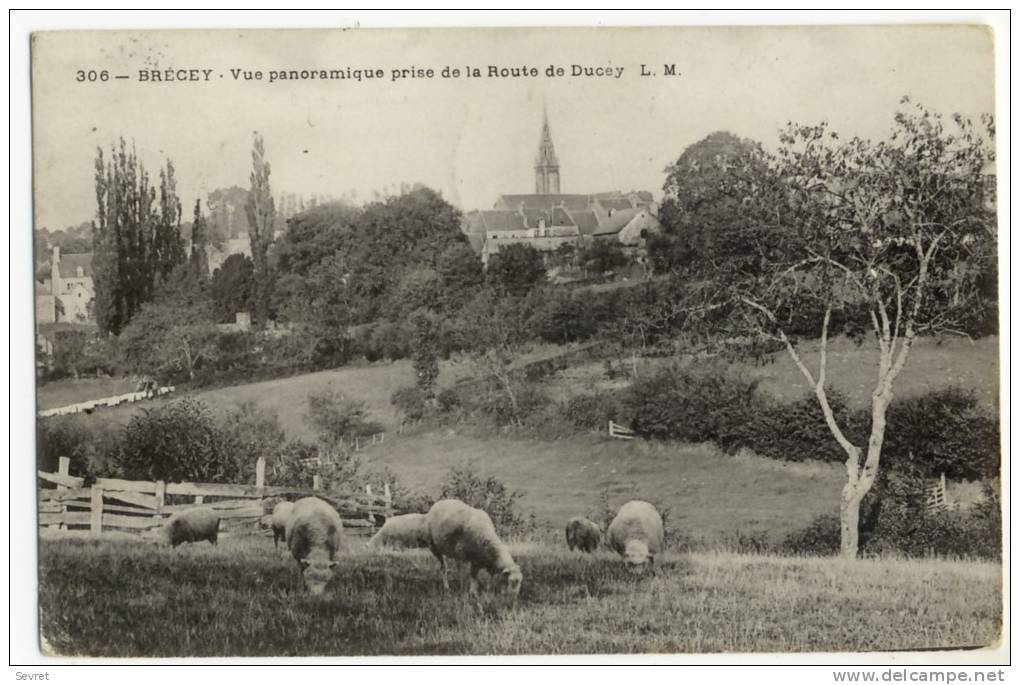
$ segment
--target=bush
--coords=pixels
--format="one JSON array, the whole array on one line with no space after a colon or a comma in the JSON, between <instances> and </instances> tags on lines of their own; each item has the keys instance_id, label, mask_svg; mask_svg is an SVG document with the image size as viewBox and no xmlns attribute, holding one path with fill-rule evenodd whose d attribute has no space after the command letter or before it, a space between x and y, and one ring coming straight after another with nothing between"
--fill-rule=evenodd
<instances>
[{"instance_id":1,"label":"bush","mask_svg":"<svg viewBox=\"0 0 1020 685\"><path fill-rule=\"evenodd\" d=\"M37 469L48 472L56 472L59 467L59 457L70 458L70 473L91 481L98 477L109 477L117 475L115 459L117 434L107 426L79 415L43 417L37 421Z\"/></svg>"},{"instance_id":2,"label":"bush","mask_svg":"<svg viewBox=\"0 0 1020 685\"><path fill-rule=\"evenodd\" d=\"M252 400L240 403L222 419L221 426L230 451L250 463L251 473L246 469L243 475L244 480L254 479L254 464L259 457L269 460L281 450L285 442L285 435L276 412L264 410Z\"/></svg>"},{"instance_id":3,"label":"bush","mask_svg":"<svg viewBox=\"0 0 1020 685\"><path fill-rule=\"evenodd\" d=\"M172 402L134 416L123 432L116 458L118 469L125 478L139 480L178 482L242 482L253 467L254 461L232 451L227 434L216 421L208 407L201 402L188 398Z\"/></svg>"},{"instance_id":4,"label":"bush","mask_svg":"<svg viewBox=\"0 0 1020 685\"><path fill-rule=\"evenodd\" d=\"M815 460L841 462L846 461L846 454L835 440L826 422L817 398L812 394L792 403L782 404L760 397L755 402L756 410L750 413L746 421L730 424L728 434L722 437L720 446L730 451L745 447L751 449L758 455L787 461L800 461ZM851 440L863 445L866 434L860 422L868 420L867 415L850 411L847 401L842 394L829 389L828 396L837 421Z\"/></svg>"},{"instance_id":5,"label":"bush","mask_svg":"<svg viewBox=\"0 0 1020 685\"><path fill-rule=\"evenodd\" d=\"M723 447L736 446L741 429L762 407L755 393L758 382L744 379L721 368L712 368L706 371L693 371L674 366L666 368L650 378L639 380L632 385L624 399L624 406L632 427L639 435L659 439L677 440L694 443L713 441Z\"/></svg>"},{"instance_id":6,"label":"bush","mask_svg":"<svg viewBox=\"0 0 1020 685\"><path fill-rule=\"evenodd\" d=\"M390 400L391 404L399 410L403 415L403 421L406 423L411 423L419 421L425 417L427 410L427 403L425 394L417 385L401 387L393 393Z\"/></svg>"},{"instance_id":7,"label":"bush","mask_svg":"<svg viewBox=\"0 0 1020 685\"><path fill-rule=\"evenodd\" d=\"M462 400L457 391L452 388L445 388L438 393L436 398L439 410L442 412L447 413L459 408L462 404Z\"/></svg>"},{"instance_id":8,"label":"bush","mask_svg":"<svg viewBox=\"0 0 1020 685\"><path fill-rule=\"evenodd\" d=\"M358 455L340 443L325 447L300 441L292 441L284 445L278 456L266 465L273 484L307 488L313 485L315 476L320 476L322 483L322 487L327 490L343 488L361 490L363 486L361 479L362 463Z\"/></svg>"},{"instance_id":9,"label":"bush","mask_svg":"<svg viewBox=\"0 0 1020 685\"><path fill-rule=\"evenodd\" d=\"M479 411L500 426L512 425L518 423L525 423L537 414L547 409L551 403L549 397L539 388L532 384L517 382L512 382L511 386L517 405L516 414L508 395L502 388L494 389L478 402L477 407Z\"/></svg>"},{"instance_id":10,"label":"bush","mask_svg":"<svg viewBox=\"0 0 1020 685\"><path fill-rule=\"evenodd\" d=\"M320 441L327 446L339 445L355 436L369 435L383 431L383 427L376 422L368 420L363 402L347 399L343 393L330 389L326 389L322 392L310 394L307 399L309 412L305 415L305 420L316 432Z\"/></svg>"},{"instance_id":11,"label":"bush","mask_svg":"<svg viewBox=\"0 0 1020 685\"><path fill-rule=\"evenodd\" d=\"M840 521L838 515L824 514L818 516L805 528L790 534L785 538L782 544L783 551L790 554L802 554L818 556L830 556L839 552L841 545L841 530Z\"/></svg>"},{"instance_id":12,"label":"bush","mask_svg":"<svg viewBox=\"0 0 1020 685\"><path fill-rule=\"evenodd\" d=\"M567 422L576 427L591 430L604 430L610 420L620 420L623 409L618 399L614 395L593 394L589 395L577 395L568 400L561 408L561 413Z\"/></svg>"},{"instance_id":13,"label":"bush","mask_svg":"<svg viewBox=\"0 0 1020 685\"><path fill-rule=\"evenodd\" d=\"M1002 546L1001 511L997 490L993 485L986 485L984 500L971 510L926 510L924 489L925 478L892 474L883 479L866 499L861 512L861 548L865 553L880 554L895 553L913 557L940 556L1000 559ZM840 549L841 526L837 515L818 516L808 527L787 536L782 545L783 552L824 556L837 554Z\"/></svg>"},{"instance_id":14,"label":"bush","mask_svg":"<svg viewBox=\"0 0 1020 685\"><path fill-rule=\"evenodd\" d=\"M440 499L458 499L471 506L485 511L491 518L499 534L504 537L522 537L538 528L533 515L526 517L517 511L516 503L525 494L520 491L508 489L504 483L493 477L484 477L477 473L471 462L458 467L452 467L447 474L441 486Z\"/></svg>"},{"instance_id":15,"label":"bush","mask_svg":"<svg viewBox=\"0 0 1020 685\"><path fill-rule=\"evenodd\" d=\"M932 479L943 473L949 478L959 480L991 479L998 475L1000 468L1000 442L997 418L981 408L975 394L957 387L948 387L917 397L894 401L889 408L882 455L883 464L898 470L912 469Z\"/></svg>"}]
</instances>

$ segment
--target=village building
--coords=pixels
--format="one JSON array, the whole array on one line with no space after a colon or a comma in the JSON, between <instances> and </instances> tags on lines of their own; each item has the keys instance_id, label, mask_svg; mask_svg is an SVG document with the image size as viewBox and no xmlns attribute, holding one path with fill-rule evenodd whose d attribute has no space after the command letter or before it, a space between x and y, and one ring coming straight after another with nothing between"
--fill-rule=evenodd
<instances>
[{"instance_id":1,"label":"village building","mask_svg":"<svg viewBox=\"0 0 1020 685\"><path fill-rule=\"evenodd\" d=\"M52 251L50 277L36 284L36 303L35 308L37 325L64 322L85 324L94 322L92 311L94 292L92 265L92 253L62 254L59 246L53 246Z\"/></svg>"},{"instance_id":2,"label":"village building","mask_svg":"<svg viewBox=\"0 0 1020 685\"><path fill-rule=\"evenodd\" d=\"M596 240L612 240L620 242L629 253L641 253L647 236L662 231L657 216L658 208L651 193L646 191L613 191L584 194L562 193L560 165L553 142L547 116L544 112L538 152L535 162L535 194L501 194L491 210L476 210L465 214L462 228L472 247L486 264L491 256L512 243L529 245L546 254L557 252L564 244L577 248Z\"/></svg>"}]
</instances>

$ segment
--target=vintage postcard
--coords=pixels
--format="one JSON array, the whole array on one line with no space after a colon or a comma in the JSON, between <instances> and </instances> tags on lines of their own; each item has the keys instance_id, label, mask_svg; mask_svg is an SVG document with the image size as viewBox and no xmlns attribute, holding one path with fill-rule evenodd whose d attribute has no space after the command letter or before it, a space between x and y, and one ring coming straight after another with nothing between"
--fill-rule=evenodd
<instances>
[{"instance_id":1,"label":"vintage postcard","mask_svg":"<svg viewBox=\"0 0 1020 685\"><path fill-rule=\"evenodd\" d=\"M16 523L38 529L40 651L56 657L282 657L939 653L989 664L1004 635L998 253L994 35L986 25L901 26L45 31L31 35L37 521Z\"/></svg>"}]
</instances>

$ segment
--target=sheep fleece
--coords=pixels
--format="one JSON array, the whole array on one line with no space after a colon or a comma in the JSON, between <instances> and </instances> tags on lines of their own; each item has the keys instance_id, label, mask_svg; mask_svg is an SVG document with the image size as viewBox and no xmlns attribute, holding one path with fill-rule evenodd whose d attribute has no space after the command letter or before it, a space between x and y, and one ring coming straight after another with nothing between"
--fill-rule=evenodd
<instances>
[{"instance_id":1,"label":"sheep fleece","mask_svg":"<svg viewBox=\"0 0 1020 685\"><path fill-rule=\"evenodd\" d=\"M343 544L342 519L332 506L320 499L313 497L307 497L297 501L287 522L285 534L287 545L293 556L299 562L305 559L311 559L315 561L332 561Z\"/></svg>"},{"instance_id":2,"label":"sheep fleece","mask_svg":"<svg viewBox=\"0 0 1020 685\"><path fill-rule=\"evenodd\" d=\"M206 508L193 508L172 515L164 525L168 543L174 547L185 542L196 542L207 540L215 545L217 541L220 522L220 516L210 509Z\"/></svg>"},{"instance_id":3,"label":"sheep fleece","mask_svg":"<svg viewBox=\"0 0 1020 685\"><path fill-rule=\"evenodd\" d=\"M431 541L426 514L414 513L390 517L368 543L373 547L380 547L385 546L411 548L429 548Z\"/></svg>"},{"instance_id":4,"label":"sheep fleece","mask_svg":"<svg viewBox=\"0 0 1020 685\"><path fill-rule=\"evenodd\" d=\"M486 512L469 506L458 500L443 500L434 504L427 515L427 519L432 551L441 558L448 557L468 562L474 567L483 569L495 575L508 568L517 568L506 546L500 539L490 518Z\"/></svg>"},{"instance_id":5,"label":"sheep fleece","mask_svg":"<svg viewBox=\"0 0 1020 685\"><path fill-rule=\"evenodd\" d=\"M579 549L584 552L594 552L600 544L602 531L597 524L583 517L572 517L566 525L566 539L569 550Z\"/></svg>"},{"instance_id":6,"label":"sheep fleece","mask_svg":"<svg viewBox=\"0 0 1020 685\"><path fill-rule=\"evenodd\" d=\"M621 555L625 555L626 548L628 541L637 540L643 542L647 545L649 555L654 558L664 548L664 531L661 517L653 505L647 502L636 500L629 502L622 506L607 530L607 542L609 547Z\"/></svg>"}]
</instances>

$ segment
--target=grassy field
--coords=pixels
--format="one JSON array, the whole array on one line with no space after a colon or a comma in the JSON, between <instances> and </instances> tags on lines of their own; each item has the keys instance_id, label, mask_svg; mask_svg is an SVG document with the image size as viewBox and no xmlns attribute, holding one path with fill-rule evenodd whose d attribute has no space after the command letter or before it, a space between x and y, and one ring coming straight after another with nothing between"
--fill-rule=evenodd
<instances>
[{"instance_id":1,"label":"grassy field","mask_svg":"<svg viewBox=\"0 0 1020 685\"><path fill-rule=\"evenodd\" d=\"M37 385L37 399L40 410L66 406L90 400L124 394L136 391L136 382L130 378L82 378L77 379L67 378Z\"/></svg>"},{"instance_id":2,"label":"grassy field","mask_svg":"<svg viewBox=\"0 0 1020 685\"><path fill-rule=\"evenodd\" d=\"M525 491L519 507L522 512L535 515L540 523L559 531L569 517L580 514L596 515L604 489L614 509L631 499L646 499L667 513L667 525L681 540L715 543L728 540L740 534L763 533L777 543L789 533L808 525L817 514L836 513L845 471L841 465L818 463L789 463L748 455L726 455L712 445L683 445L637 441L620 441L593 434L552 441L490 437L479 438L444 431L396 437L363 453L369 464L389 466L404 484L435 494L448 468L471 462L480 474L496 476L510 488Z\"/></svg>"},{"instance_id":3,"label":"grassy field","mask_svg":"<svg viewBox=\"0 0 1020 685\"><path fill-rule=\"evenodd\" d=\"M858 651L941 648L987 645L998 639L1001 624L1000 571L997 565L972 562L886 559L853 561L738 555L725 552L663 555L654 573L632 577L608 551L586 556L557 547L523 545L512 548L526 578L516 607L490 594L475 602L465 595L466 578L455 579L451 594L442 590L437 562L425 552L374 554L356 550L344 555L325 597L306 597L297 587L296 564L265 537L225 537L217 549L203 543L173 550L117 541L43 540L40 544L40 622L46 645L55 654L98 656L200 656L478 654L677 653L776 651Z\"/></svg>"},{"instance_id":4,"label":"grassy field","mask_svg":"<svg viewBox=\"0 0 1020 685\"><path fill-rule=\"evenodd\" d=\"M912 397L952 385L975 391L981 403L990 410L997 411L999 399L999 346L997 337L988 337L973 342L958 338L945 338L940 341L924 338L916 341L901 376L896 380L896 397ZM869 344L858 346L843 337L829 341L827 371L831 385L846 395L853 406L862 407L869 404L877 373L877 351ZM733 368L761 381L759 388L783 401L793 402L807 395L810 391L805 379L789 355L784 350L774 356L774 363L758 366L748 362L733 363ZM549 382L549 393L560 399L571 394L600 387L619 387L626 383L622 380L610 381L606 379L603 364L591 364L567 370ZM813 373L817 372L818 356L818 343L806 342L799 348L804 362ZM660 359L643 359L638 362L639 373L646 374L667 361ZM625 368L631 369L628 357Z\"/></svg>"}]
</instances>

